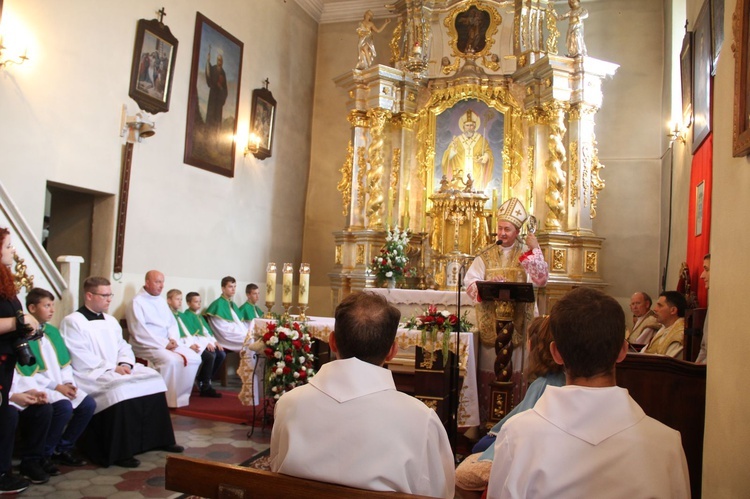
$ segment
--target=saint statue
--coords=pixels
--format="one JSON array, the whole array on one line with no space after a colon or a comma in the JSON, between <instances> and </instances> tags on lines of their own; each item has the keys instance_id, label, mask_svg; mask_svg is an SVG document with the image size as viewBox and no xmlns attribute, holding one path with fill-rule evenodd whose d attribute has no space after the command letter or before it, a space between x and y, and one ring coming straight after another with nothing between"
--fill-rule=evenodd
<instances>
[{"instance_id":1,"label":"saint statue","mask_svg":"<svg viewBox=\"0 0 750 499\"><path fill-rule=\"evenodd\" d=\"M371 10L365 12L363 20L358 24L357 33L359 37L358 49L359 53L356 69L361 70L368 69L372 65L377 54L375 49L373 37L373 32L379 33L390 23L390 19L386 19L384 23L379 28L372 22L373 14Z\"/></svg>"},{"instance_id":2,"label":"saint statue","mask_svg":"<svg viewBox=\"0 0 750 499\"><path fill-rule=\"evenodd\" d=\"M473 180L472 187L479 191L483 191L492 178L494 163L493 153L486 139L476 132L480 125L480 120L476 113L468 109L459 120L459 128L464 132L454 137L443 155L442 162L442 170L445 175L454 176L463 171L470 175Z\"/></svg>"},{"instance_id":3,"label":"saint statue","mask_svg":"<svg viewBox=\"0 0 750 499\"><path fill-rule=\"evenodd\" d=\"M587 51L584 39L584 29L583 20L588 18L588 11L580 7L580 0L568 0L571 10L558 17L558 20L569 19L569 26L566 37L567 51L567 57L587 56Z\"/></svg>"}]
</instances>

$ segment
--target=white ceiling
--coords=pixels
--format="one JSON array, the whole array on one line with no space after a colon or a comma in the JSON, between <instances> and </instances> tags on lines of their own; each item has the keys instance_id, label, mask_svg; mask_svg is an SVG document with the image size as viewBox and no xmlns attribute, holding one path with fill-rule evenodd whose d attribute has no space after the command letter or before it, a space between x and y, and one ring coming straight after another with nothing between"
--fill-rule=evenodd
<instances>
[{"instance_id":1,"label":"white ceiling","mask_svg":"<svg viewBox=\"0 0 750 499\"><path fill-rule=\"evenodd\" d=\"M375 18L387 16L388 12L384 5L387 3L396 3L396 0L294 0L314 19L320 23L325 23L346 22L350 21L361 20L365 11L372 10Z\"/></svg>"}]
</instances>

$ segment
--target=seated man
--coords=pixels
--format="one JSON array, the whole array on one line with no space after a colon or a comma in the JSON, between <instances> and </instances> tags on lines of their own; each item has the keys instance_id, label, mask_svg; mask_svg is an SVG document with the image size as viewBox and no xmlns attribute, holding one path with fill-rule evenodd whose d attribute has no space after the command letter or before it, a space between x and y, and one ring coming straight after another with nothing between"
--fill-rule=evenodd
<instances>
[{"instance_id":1,"label":"seated man","mask_svg":"<svg viewBox=\"0 0 750 499\"><path fill-rule=\"evenodd\" d=\"M164 285L164 275L158 271L152 270L146 273L144 286L127 306L126 313L131 345L136 356L147 359L162 376L167 386L167 403L170 408L176 408L188 405L194 381L201 362L200 355L189 348L178 344L179 332L174 315L161 295Z\"/></svg>"},{"instance_id":2,"label":"seated man","mask_svg":"<svg viewBox=\"0 0 750 499\"><path fill-rule=\"evenodd\" d=\"M240 308L240 317L245 321L250 321L254 319L263 317L264 313L257 304L259 297L259 288L257 284L251 283L246 286L245 294L246 293L247 300Z\"/></svg>"},{"instance_id":3,"label":"seated man","mask_svg":"<svg viewBox=\"0 0 750 499\"><path fill-rule=\"evenodd\" d=\"M133 455L155 449L163 449L169 452L182 452L183 447L176 445L170 416L165 397L166 387L162 377L157 371L135 363L135 357L129 344L124 340L119 322L113 316L106 314L113 295L109 280L103 277L89 277L84 282L84 306L63 319L60 330L70 353L75 380L79 386L93 397L98 407L82 439L83 449L92 461L103 466L114 464L125 467L137 467L140 463Z\"/></svg>"},{"instance_id":4,"label":"seated man","mask_svg":"<svg viewBox=\"0 0 750 499\"><path fill-rule=\"evenodd\" d=\"M687 305L684 296L680 293L676 291L666 291L661 293L655 307L656 316L658 321L662 326L655 334L651 341L642 352L649 354L657 354L666 355L675 358L681 358L684 340L684 316Z\"/></svg>"},{"instance_id":5,"label":"seated man","mask_svg":"<svg viewBox=\"0 0 750 499\"><path fill-rule=\"evenodd\" d=\"M550 347L553 358L565 368L566 387L548 386L534 407L506 421L497 438L488 491L488 498L565 498L610 497L634 498L639 497L690 497L687 463L678 432L647 416L625 389L616 386L615 365L627 356L628 344L624 339L625 321L624 312L616 300L595 289L582 287L573 290L556 302L550 314L550 326L554 341Z\"/></svg>"},{"instance_id":6,"label":"seated man","mask_svg":"<svg viewBox=\"0 0 750 499\"><path fill-rule=\"evenodd\" d=\"M44 450L44 469L51 475L60 474L51 461L68 466L82 466L86 463L75 454L74 446L88 424L96 408L94 399L76 386L71 365L70 354L58 330L48 322L54 315L54 295L45 289L33 288L26 296L27 309L44 327L44 336L41 340L28 342L37 362L30 366L17 365L19 386L23 386L23 391L31 390L45 394L46 399L53 407L53 417L46 439Z\"/></svg>"},{"instance_id":7,"label":"seated man","mask_svg":"<svg viewBox=\"0 0 750 499\"><path fill-rule=\"evenodd\" d=\"M652 305L652 301L649 295L644 292L636 292L631 296L630 309L633 315L633 329L629 333L627 338L629 343L640 345L647 345L650 341L655 333L660 327L653 310L651 310Z\"/></svg>"},{"instance_id":8,"label":"seated man","mask_svg":"<svg viewBox=\"0 0 750 499\"><path fill-rule=\"evenodd\" d=\"M309 382L286 393L277 402L271 440L270 466L273 471L303 478L324 481L368 490L393 491L453 499L455 478L452 452L445 430L435 412L420 401L396 390L391 372L381 366L398 352L395 338L401 313L380 295L359 292L349 295L337 307L335 313L335 330L330 334L329 346L339 359L325 364Z\"/></svg>"},{"instance_id":9,"label":"seated man","mask_svg":"<svg viewBox=\"0 0 750 499\"><path fill-rule=\"evenodd\" d=\"M167 302L178 324L180 334L179 343L191 349L201 356L202 361L197 377L200 397L221 398L221 394L212 387L211 379L225 359L225 353L218 344L209 329L202 324L195 313L185 314L180 312L182 305L182 291L173 288L167 292ZM188 303L192 297L193 301L197 301L197 309L200 310L200 295L195 300L196 293L188 293Z\"/></svg>"},{"instance_id":10,"label":"seated man","mask_svg":"<svg viewBox=\"0 0 750 499\"><path fill-rule=\"evenodd\" d=\"M236 292L236 279L230 276L226 276L221 281L221 286L222 294L207 309L205 313L220 345L225 349L233 351L241 351L248 333L248 324L243 322L241 313L237 305L233 302L233 298Z\"/></svg>"}]
</instances>

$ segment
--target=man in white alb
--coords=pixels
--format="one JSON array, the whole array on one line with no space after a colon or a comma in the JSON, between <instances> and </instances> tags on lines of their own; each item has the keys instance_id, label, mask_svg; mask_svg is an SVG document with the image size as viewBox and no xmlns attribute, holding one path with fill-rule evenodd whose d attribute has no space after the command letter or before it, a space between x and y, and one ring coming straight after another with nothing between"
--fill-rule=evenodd
<instances>
[{"instance_id":1,"label":"man in white alb","mask_svg":"<svg viewBox=\"0 0 750 499\"><path fill-rule=\"evenodd\" d=\"M164 286L164 274L158 271L152 270L146 273L144 286L136 295L126 308L126 315L130 337L130 341L136 356L147 359L162 376L167 386L167 402L170 408L176 408L188 405L191 391L202 359L194 350L179 344L179 330L176 320L165 299L161 296Z\"/></svg>"}]
</instances>

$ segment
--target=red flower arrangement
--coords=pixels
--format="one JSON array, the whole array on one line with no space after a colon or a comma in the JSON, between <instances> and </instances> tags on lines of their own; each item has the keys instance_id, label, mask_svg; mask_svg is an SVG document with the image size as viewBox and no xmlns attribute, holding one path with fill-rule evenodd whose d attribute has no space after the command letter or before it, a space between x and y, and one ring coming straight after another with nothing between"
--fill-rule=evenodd
<instances>
[{"instance_id":1,"label":"red flower arrangement","mask_svg":"<svg viewBox=\"0 0 750 499\"><path fill-rule=\"evenodd\" d=\"M429 342L436 346L439 340L444 358L447 357L449 346L451 333L471 330L474 325L467 320L467 311L460 317L445 310L439 311L436 305L430 305L423 314L411 318L404 326L409 329L417 329L422 331L422 335L421 342L424 347L428 347ZM442 337L438 338L438 333L442 333Z\"/></svg>"},{"instance_id":2,"label":"red flower arrangement","mask_svg":"<svg viewBox=\"0 0 750 499\"><path fill-rule=\"evenodd\" d=\"M314 357L310 350L313 342L305 324L282 319L267 325L267 332L261 337L265 345L263 352L267 358L267 380L266 385L268 395L277 400L285 393L295 387L306 383L315 373L313 366Z\"/></svg>"}]
</instances>

